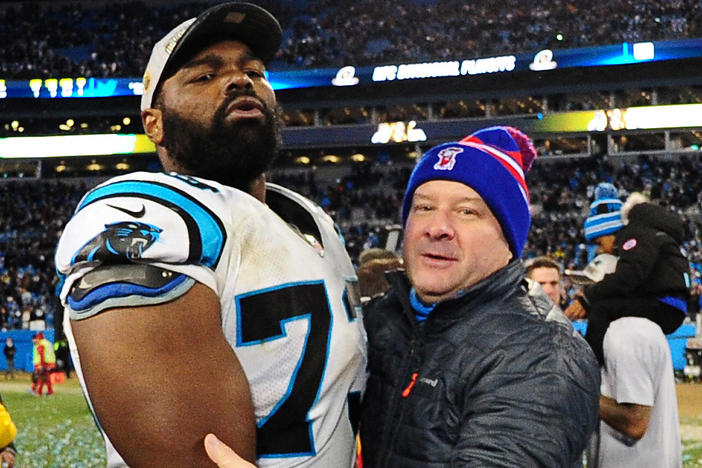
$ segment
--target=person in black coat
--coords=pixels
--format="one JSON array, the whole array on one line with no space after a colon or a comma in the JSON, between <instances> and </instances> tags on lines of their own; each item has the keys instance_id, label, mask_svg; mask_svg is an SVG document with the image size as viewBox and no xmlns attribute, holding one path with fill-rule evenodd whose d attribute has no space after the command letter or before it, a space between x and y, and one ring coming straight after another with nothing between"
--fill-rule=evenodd
<instances>
[{"instance_id":1,"label":"person in black coat","mask_svg":"<svg viewBox=\"0 0 702 468\"><path fill-rule=\"evenodd\" d=\"M580 467L581 454L597 422L600 377L597 363L587 344L563 314L545 295L539 300L530 296L521 257L530 224L528 193L524 177L535 155L527 136L510 127L493 127L476 132L460 141L442 144L427 151L412 172L402 205L404 270L387 274L391 289L364 306L364 321L368 338L369 378L362 405L360 431L364 468L414 467L519 466Z\"/></svg>"},{"instance_id":2,"label":"person in black coat","mask_svg":"<svg viewBox=\"0 0 702 468\"><path fill-rule=\"evenodd\" d=\"M623 206L616 196L616 189L610 184L600 184L596 193L596 199L591 206L591 214L585 222L585 234L588 241L599 245L599 253L611 253L619 258L614 272L605 275L601 281L585 287L565 312L570 319L588 318L586 337L600 363L603 363L602 343L607 329L612 321L625 316L635 316L647 318L659 325L665 334L673 333L682 323L686 315L690 289L689 263L681 249L684 232L683 220L676 214L661 206L651 203L641 194L634 192Z\"/></svg>"}]
</instances>

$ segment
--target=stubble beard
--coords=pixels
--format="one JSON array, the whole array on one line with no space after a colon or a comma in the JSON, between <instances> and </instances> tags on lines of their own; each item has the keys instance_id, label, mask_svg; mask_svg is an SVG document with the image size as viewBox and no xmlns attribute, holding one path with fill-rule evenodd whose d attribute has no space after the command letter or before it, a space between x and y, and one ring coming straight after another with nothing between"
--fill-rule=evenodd
<instances>
[{"instance_id":1,"label":"stubble beard","mask_svg":"<svg viewBox=\"0 0 702 468\"><path fill-rule=\"evenodd\" d=\"M209 128L197 122L182 116L175 111L164 107L162 109L164 132L163 145L171 158L182 172L243 190L248 191L252 181L268 170L278 153L280 145L280 111L277 107L273 109L267 107L263 108L264 120L243 119L231 122L226 122L226 108L233 100L242 95L257 97L253 92L243 91L231 95L217 110Z\"/></svg>"}]
</instances>

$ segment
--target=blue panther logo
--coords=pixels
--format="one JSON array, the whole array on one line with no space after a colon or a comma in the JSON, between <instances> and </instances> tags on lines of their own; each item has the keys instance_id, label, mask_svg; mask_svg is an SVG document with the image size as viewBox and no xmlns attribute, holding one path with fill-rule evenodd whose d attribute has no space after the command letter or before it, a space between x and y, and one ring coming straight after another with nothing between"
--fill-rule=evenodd
<instances>
[{"instance_id":1,"label":"blue panther logo","mask_svg":"<svg viewBox=\"0 0 702 468\"><path fill-rule=\"evenodd\" d=\"M141 258L144 252L158 239L162 229L148 224L137 222L129 221L127 222L119 222L105 225L105 230L99 234L81 248L73 259L73 263L84 261L92 262L97 261L105 263L117 263L125 259L132 260Z\"/></svg>"}]
</instances>

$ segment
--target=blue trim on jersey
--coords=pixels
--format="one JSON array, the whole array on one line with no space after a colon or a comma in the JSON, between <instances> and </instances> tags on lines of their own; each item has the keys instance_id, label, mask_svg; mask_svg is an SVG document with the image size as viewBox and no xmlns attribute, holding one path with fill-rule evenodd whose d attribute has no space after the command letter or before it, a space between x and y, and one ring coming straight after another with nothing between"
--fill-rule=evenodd
<instances>
[{"instance_id":1,"label":"blue trim on jersey","mask_svg":"<svg viewBox=\"0 0 702 468\"><path fill-rule=\"evenodd\" d=\"M241 326L237 326L236 336L237 347L257 345L270 341L287 337L284 325L289 322L302 319L306 320L308 324L302 350L294 371L291 376L288 387L284 394L270 412L257 423L257 428L261 428L289 398L295 383L297 375L307 351L307 344L311 331L311 314L303 314L292 318L280 321L282 333L268 339L243 342ZM241 311L240 300L247 297L266 293L271 291L304 285L321 284L324 288L330 320L327 338L326 354L324 360L324 366L317 391L310 410L316 405L321 395L321 391L328 366L334 319L334 313L329 300L329 292L324 280L307 281L286 283L238 295L235 299L236 305L237 324L241 323L240 309ZM317 454L313 428L313 424L309 424L308 434L313 450L309 452L302 452L278 454L263 454L258 457L274 459L313 456ZM305 420L308 424L311 420L308 411Z\"/></svg>"},{"instance_id":2,"label":"blue trim on jersey","mask_svg":"<svg viewBox=\"0 0 702 468\"><path fill-rule=\"evenodd\" d=\"M326 355L324 360L325 364L317 391L313 402L311 408L315 407L319 400L321 393L322 386L324 385L331 349L332 330L334 329L334 315L332 306L329 300L329 291L327 290L326 283L322 282L324 285L325 295L327 299L328 310L330 315L329 329L327 338ZM316 447L313 430L313 425L309 424L309 436L312 443L312 447L315 449L311 456L316 454ZM310 423L309 415L309 411L306 421Z\"/></svg>"},{"instance_id":3,"label":"blue trim on jersey","mask_svg":"<svg viewBox=\"0 0 702 468\"><path fill-rule=\"evenodd\" d=\"M299 320L305 319L308 320L308 328L307 336L305 339L305 346L311 327L311 314L304 314L279 321L281 333L261 340L254 340L243 342L241 336L241 327L238 327L237 332L237 347L241 347L259 345L267 342L274 341L285 338L288 336L285 330L285 324ZM237 297L237 316L240 309L238 297L245 297L251 294L247 294ZM262 290L258 293L264 293L271 290L280 289L282 288L270 288L268 289ZM237 322L240 322L240 317L237 317ZM304 347L303 349L303 355L304 353Z\"/></svg>"},{"instance_id":4,"label":"blue trim on jersey","mask_svg":"<svg viewBox=\"0 0 702 468\"><path fill-rule=\"evenodd\" d=\"M240 309L241 310L240 300L249 297L267 293L268 292L302 285L323 284L326 293L328 293L324 280L312 280L310 281L294 282L281 284L241 294L235 297L237 321L237 323L241 323ZM242 331L239 325L237 332L236 346L241 347L261 344L265 342L272 341L287 337L287 333L285 332L285 328L281 325L281 333L266 339L260 340L253 340L244 342L241 335ZM309 314L302 314L294 317L290 319L282 320L281 324L307 317L309 317ZM329 302L327 298L327 303Z\"/></svg>"},{"instance_id":5,"label":"blue trim on jersey","mask_svg":"<svg viewBox=\"0 0 702 468\"><path fill-rule=\"evenodd\" d=\"M334 318L327 289L326 284L322 281L327 299L328 309L330 313L330 322L326 349L325 364L315 398L310 408L312 408L318 403L328 366L327 364L329 359L332 331L334 323ZM261 427L279 408L288 398L296 379L298 370L304 357L304 353L307 352L307 338L309 337L310 329L305 338L305 344L304 351L295 370L292 375L289 386L285 394L271 412L258 423L256 427ZM259 458L286 458L302 456L315 456L317 452L315 448L314 451L291 454L264 454ZM313 428L313 424L309 424L308 434L312 447L316 447ZM321 282L313 281L315 282L297 283L293 284L318 284ZM302 318L309 318L311 323L310 313L299 317ZM305 421L309 423L312 421L309 417L309 411Z\"/></svg>"},{"instance_id":6,"label":"blue trim on jersey","mask_svg":"<svg viewBox=\"0 0 702 468\"><path fill-rule=\"evenodd\" d=\"M55 291L55 295L60 298L61 292L65 283L67 276L67 275L62 274L56 267L55 270L58 280L57 284L54 290Z\"/></svg>"},{"instance_id":7,"label":"blue trim on jersey","mask_svg":"<svg viewBox=\"0 0 702 468\"><path fill-rule=\"evenodd\" d=\"M74 300L69 293L67 301L72 310L77 311L85 310L103 302L104 300L132 296L157 297L172 290L184 282L188 278L185 274L180 274L166 284L158 288L151 288L126 282L110 283L99 287L89 292L82 300L78 301Z\"/></svg>"},{"instance_id":8,"label":"blue trim on jersey","mask_svg":"<svg viewBox=\"0 0 702 468\"><path fill-rule=\"evenodd\" d=\"M342 297L342 301L347 318L348 321L352 323L357 320L359 314L352 312L351 307L355 307L350 304L348 292L345 287Z\"/></svg>"},{"instance_id":9,"label":"blue trim on jersey","mask_svg":"<svg viewBox=\"0 0 702 468\"><path fill-rule=\"evenodd\" d=\"M341 229L338 225L339 224L334 223L334 229L343 247L346 248L346 242Z\"/></svg>"},{"instance_id":10,"label":"blue trim on jersey","mask_svg":"<svg viewBox=\"0 0 702 468\"><path fill-rule=\"evenodd\" d=\"M226 238L226 234L220 220L205 206L191 196L172 187L155 182L139 181L123 181L113 183L96 189L88 193L75 212L77 212L90 204L105 198L110 198L118 196L142 196L153 197L158 201L163 201L180 208L190 215L194 220L200 233L201 251L200 262L204 265L212 268L216 267L222 252Z\"/></svg>"}]
</instances>

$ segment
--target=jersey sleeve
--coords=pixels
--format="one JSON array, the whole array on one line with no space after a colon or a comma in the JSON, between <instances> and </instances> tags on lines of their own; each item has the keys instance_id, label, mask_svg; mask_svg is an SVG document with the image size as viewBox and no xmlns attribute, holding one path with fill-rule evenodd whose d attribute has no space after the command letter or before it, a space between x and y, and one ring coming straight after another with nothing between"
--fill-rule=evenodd
<instances>
[{"instance_id":1,"label":"jersey sleeve","mask_svg":"<svg viewBox=\"0 0 702 468\"><path fill-rule=\"evenodd\" d=\"M144 174L139 177L132 176L112 179L87 193L78 206L72 218L64 229L56 253L56 266L62 283L60 295L63 304L69 307L72 318L77 319L88 317L112 307L154 304L169 301L185 293L197 280L217 292L220 287L215 271L222 258L227 236L224 224L216 212L220 203L217 186L209 186L197 180L160 174Z\"/></svg>"}]
</instances>

